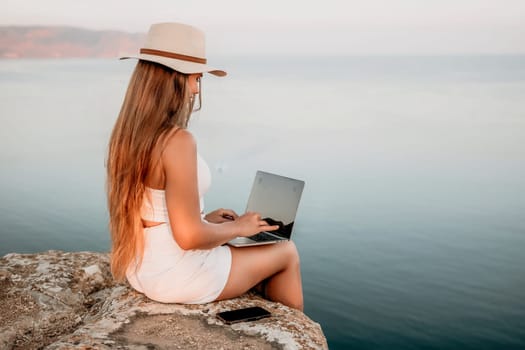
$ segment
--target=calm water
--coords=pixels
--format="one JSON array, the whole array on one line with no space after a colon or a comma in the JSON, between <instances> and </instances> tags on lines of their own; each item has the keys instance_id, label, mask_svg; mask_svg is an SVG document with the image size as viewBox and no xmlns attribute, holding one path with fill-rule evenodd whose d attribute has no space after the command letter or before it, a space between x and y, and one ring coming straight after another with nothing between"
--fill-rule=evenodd
<instances>
[{"instance_id":1,"label":"calm water","mask_svg":"<svg viewBox=\"0 0 525 350\"><path fill-rule=\"evenodd\" d=\"M286 59L239 57L220 57L215 64L231 72L226 80L207 76L204 82L204 107L190 125L198 140L200 153L208 160L214 176L213 185L206 198L206 208L229 207L242 212L257 168L303 179L307 182L296 224L295 239L301 254L307 315L322 324L331 349L512 349L525 348L525 56L495 56L491 57L367 57ZM104 188L104 164L107 141L121 102L134 63L105 60L5 61L0 62L0 255L10 252L35 252L50 249L108 251L109 244Z\"/></svg>"}]
</instances>

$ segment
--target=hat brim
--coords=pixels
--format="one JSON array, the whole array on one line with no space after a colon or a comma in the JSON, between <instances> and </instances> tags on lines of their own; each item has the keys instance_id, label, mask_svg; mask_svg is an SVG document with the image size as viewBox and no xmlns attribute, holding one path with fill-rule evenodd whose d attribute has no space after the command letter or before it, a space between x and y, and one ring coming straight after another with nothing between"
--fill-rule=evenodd
<instances>
[{"instance_id":1,"label":"hat brim","mask_svg":"<svg viewBox=\"0 0 525 350\"><path fill-rule=\"evenodd\" d=\"M160 64L168 67L172 69L185 74L208 73L219 77L223 77L227 75L227 72L222 70L217 69L204 64L181 60L177 59L145 54L141 54L137 56L128 56L120 57L120 59L131 59L131 58L143 60Z\"/></svg>"}]
</instances>

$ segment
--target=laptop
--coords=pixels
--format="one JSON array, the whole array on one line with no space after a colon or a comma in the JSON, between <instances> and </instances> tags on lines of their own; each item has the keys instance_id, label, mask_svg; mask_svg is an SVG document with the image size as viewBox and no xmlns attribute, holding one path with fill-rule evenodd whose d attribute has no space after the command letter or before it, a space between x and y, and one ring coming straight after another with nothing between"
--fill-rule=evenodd
<instances>
[{"instance_id":1,"label":"laptop","mask_svg":"<svg viewBox=\"0 0 525 350\"><path fill-rule=\"evenodd\" d=\"M253 184L246 208L246 211L252 211L260 213L262 219L266 221L270 225L279 225L279 229L274 231L262 232L250 237L237 237L226 244L236 247L254 246L268 244L272 244L284 241L290 240L300 200L305 183L304 181L278 175L262 171L257 171Z\"/></svg>"}]
</instances>

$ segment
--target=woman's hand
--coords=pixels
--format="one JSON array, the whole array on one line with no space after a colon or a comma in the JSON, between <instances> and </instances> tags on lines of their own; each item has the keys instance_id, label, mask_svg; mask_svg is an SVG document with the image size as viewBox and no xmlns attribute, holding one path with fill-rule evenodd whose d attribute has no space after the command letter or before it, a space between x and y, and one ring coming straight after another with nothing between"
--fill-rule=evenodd
<instances>
[{"instance_id":1,"label":"woman's hand","mask_svg":"<svg viewBox=\"0 0 525 350\"><path fill-rule=\"evenodd\" d=\"M279 225L269 225L266 221L262 220L260 214L255 212L248 212L238 217L235 221L236 225L238 225L239 235L240 236L248 237L264 231L271 231L279 229Z\"/></svg>"},{"instance_id":2,"label":"woman's hand","mask_svg":"<svg viewBox=\"0 0 525 350\"><path fill-rule=\"evenodd\" d=\"M233 210L229 209L224 209L220 208L220 209L215 210L205 215L204 219L209 222L218 224L235 220L239 217Z\"/></svg>"}]
</instances>

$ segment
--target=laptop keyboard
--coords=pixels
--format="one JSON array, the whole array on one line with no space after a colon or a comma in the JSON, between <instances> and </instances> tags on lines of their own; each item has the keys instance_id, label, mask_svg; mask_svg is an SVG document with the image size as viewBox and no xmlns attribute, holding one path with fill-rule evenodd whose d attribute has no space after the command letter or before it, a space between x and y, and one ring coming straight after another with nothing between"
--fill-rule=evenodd
<instances>
[{"instance_id":1,"label":"laptop keyboard","mask_svg":"<svg viewBox=\"0 0 525 350\"><path fill-rule=\"evenodd\" d=\"M249 238L257 242L259 242L277 240L276 238L263 232L262 232L250 237Z\"/></svg>"}]
</instances>

